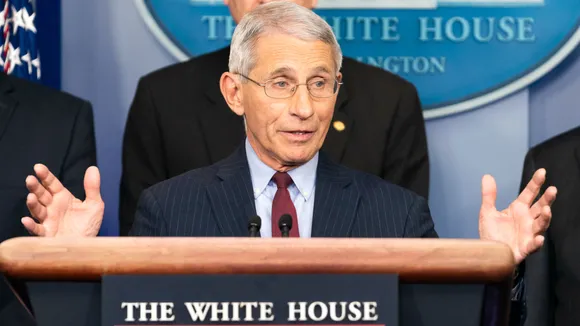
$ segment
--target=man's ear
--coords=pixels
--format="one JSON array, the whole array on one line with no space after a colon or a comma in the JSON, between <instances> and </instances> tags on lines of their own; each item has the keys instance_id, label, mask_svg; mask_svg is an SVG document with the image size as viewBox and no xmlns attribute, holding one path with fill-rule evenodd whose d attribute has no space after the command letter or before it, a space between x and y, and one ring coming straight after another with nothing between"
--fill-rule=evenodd
<instances>
[{"instance_id":1,"label":"man's ear","mask_svg":"<svg viewBox=\"0 0 580 326\"><path fill-rule=\"evenodd\" d=\"M232 111L241 117L244 113L244 109L242 103L242 93L241 86L238 79L236 75L228 72L222 74L220 81L220 89L223 96L226 102Z\"/></svg>"}]
</instances>

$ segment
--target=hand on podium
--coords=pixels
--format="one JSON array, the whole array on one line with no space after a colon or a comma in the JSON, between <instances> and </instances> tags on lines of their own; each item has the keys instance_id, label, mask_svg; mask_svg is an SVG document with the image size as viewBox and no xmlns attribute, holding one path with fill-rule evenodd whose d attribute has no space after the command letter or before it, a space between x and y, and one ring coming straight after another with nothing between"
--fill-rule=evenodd
<instances>
[{"instance_id":1,"label":"hand on podium","mask_svg":"<svg viewBox=\"0 0 580 326\"><path fill-rule=\"evenodd\" d=\"M31 234L47 237L64 236L81 236L88 237L97 235L102 223L104 211L104 203L100 194L100 175L97 167L90 167L85 171L84 184L86 199L82 201L74 196L49 170L45 165L35 164L34 169L37 178L29 175L26 179L26 185L29 191L26 202L29 210L34 218L28 217L22 217L22 223Z\"/></svg>"},{"instance_id":2,"label":"hand on podium","mask_svg":"<svg viewBox=\"0 0 580 326\"><path fill-rule=\"evenodd\" d=\"M497 194L497 188L494 178L489 175L485 175L482 180L482 203L479 216L479 231L481 239L501 242L507 244L512 249L516 264L520 263L528 256L542 247L544 240L543 235L550 225L552 216L550 208L556 197L557 189L552 186L546 189L541 198L534 203L546 179L546 169L539 169L534 174L524 190L520 194L505 210L498 211L495 206Z\"/></svg>"}]
</instances>

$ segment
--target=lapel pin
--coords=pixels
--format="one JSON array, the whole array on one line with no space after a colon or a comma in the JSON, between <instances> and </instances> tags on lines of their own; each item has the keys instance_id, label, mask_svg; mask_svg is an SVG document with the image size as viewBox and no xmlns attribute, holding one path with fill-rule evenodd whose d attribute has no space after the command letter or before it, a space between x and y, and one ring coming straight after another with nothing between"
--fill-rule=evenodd
<instances>
[{"instance_id":1,"label":"lapel pin","mask_svg":"<svg viewBox=\"0 0 580 326\"><path fill-rule=\"evenodd\" d=\"M333 125L334 129L340 132L344 131L345 127L345 124L341 121L337 121L339 120L335 121L334 120Z\"/></svg>"}]
</instances>

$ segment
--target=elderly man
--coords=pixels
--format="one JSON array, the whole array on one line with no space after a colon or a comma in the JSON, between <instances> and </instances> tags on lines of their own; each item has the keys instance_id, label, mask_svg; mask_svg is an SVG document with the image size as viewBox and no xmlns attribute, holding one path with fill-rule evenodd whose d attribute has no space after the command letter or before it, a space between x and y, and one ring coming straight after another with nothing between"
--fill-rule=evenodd
<instances>
[{"instance_id":1,"label":"elderly man","mask_svg":"<svg viewBox=\"0 0 580 326\"><path fill-rule=\"evenodd\" d=\"M230 111L220 91L219 80L222 73L228 70L229 47L157 70L141 78L128 115L123 142L123 164L121 181L119 218L121 235L127 235L134 220L138 200L143 190L157 183L196 168L209 166L230 155L245 138L243 119ZM322 149L331 159L348 167L376 175L388 181L413 191L427 199L429 187L429 165L426 135L421 107L415 87L395 74L345 57L341 69L344 84L341 88L336 101L333 119ZM224 0L235 22L239 22L243 16L260 5L272 1L260 0ZM317 0L292 0L296 3L310 9L316 6Z\"/></svg>"},{"instance_id":2,"label":"elderly man","mask_svg":"<svg viewBox=\"0 0 580 326\"><path fill-rule=\"evenodd\" d=\"M221 92L232 111L245 118L247 138L233 154L212 166L194 170L162 182L144 191L140 201L131 234L137 236L247 236L248 218L257 214L262 218L261 237L280 237L278 225L281 216L289 214L293 224L290 237L437 237L426 201L416 194L371 175L335 164L320 150L328 131L341 81L341 52L330 26L312 11L290 2L280 1L263 5L244 17L236 29L232 41L229 69L220 79ZM102 220L104 204L101 200L99 174L96 167L88 168L85 178L86 201L77 200L43 165L35 165L36 177L30 175L25 181L31 193L26 201L35 219L24 217L21 221L30 232L42 236L97 235ZM545 170L538 170L519 197L506 209L500 212L495 208L496 186L492 176L484 176L482 183L482 205L479 218L481 238L503 242L510 246L518 263L543 244L543 235L551 220L550 206L556 195L556 188L549 187L538 201L534 201L545 179Z\"/></svg>"}]
</instances>

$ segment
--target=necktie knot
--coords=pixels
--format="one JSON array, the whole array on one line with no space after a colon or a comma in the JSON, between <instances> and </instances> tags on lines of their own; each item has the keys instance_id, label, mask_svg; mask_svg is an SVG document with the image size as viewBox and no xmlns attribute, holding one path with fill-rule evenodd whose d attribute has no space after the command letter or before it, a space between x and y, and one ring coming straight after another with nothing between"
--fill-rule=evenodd
<instances>
[{"instance_id":1,"label":"necktie knot","mask_svg":"<svg viewBox=\"0 0 580 326\"><path fill-rule=\"evenodd\" d=\"M293 183L293 181L291 177L288 173L284 172L276 172L272 178L276 184L279 189L281 188L285 189Z\"/></svg>"}]
</instances>

